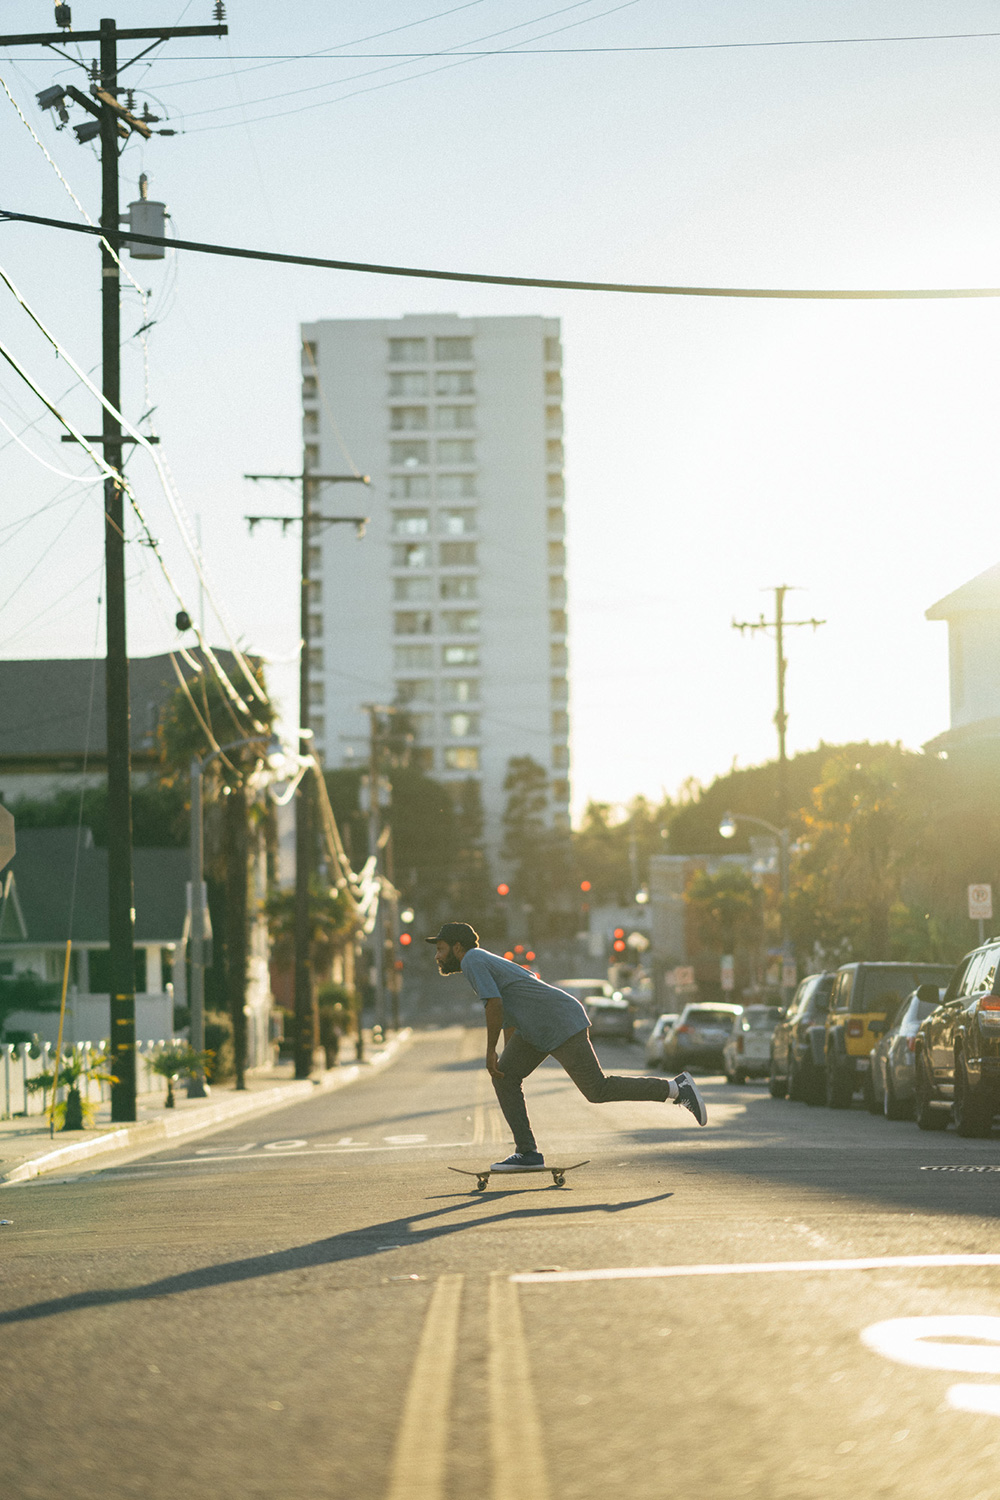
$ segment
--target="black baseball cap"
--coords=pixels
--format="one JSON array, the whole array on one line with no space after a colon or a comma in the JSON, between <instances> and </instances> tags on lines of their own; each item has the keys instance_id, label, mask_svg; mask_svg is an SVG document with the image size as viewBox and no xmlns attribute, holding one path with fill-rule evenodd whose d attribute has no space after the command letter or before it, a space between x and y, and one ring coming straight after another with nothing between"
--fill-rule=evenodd
<instances>
[{"instance_id":1,"label":"black baseball cap","mask_svg":"<svg viewBox=\"0 0 1000 1500\"><path fill-rule=\"evenodd\" d=\"M462 922L449 922L442 925L437 935L425 938L427 943L447 942L449 945L459 943L467 949L479 946L479 936L469 924Z\"/></svg>"}]
</instances>

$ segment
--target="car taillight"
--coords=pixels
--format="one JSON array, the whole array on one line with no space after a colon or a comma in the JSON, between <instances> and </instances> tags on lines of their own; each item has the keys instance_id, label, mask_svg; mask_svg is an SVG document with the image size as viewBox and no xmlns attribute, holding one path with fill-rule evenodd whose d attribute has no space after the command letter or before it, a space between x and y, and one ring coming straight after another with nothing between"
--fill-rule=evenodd
<instances>
[{"instance_id":1,"label":"car taillight","mask_svg":"<svg viewBox=\"0 0 1000 1500\"><path fill-rule=\"evenodd\" d=\"M678 1035L691 1033L692 1029L691 1026L686 1025L676 1027L675 1034Z\"/></svg>"},{"instance_id":2,"label":"car taillight","mask_svg":"<svg viewBox=\"0 0 1000 1500\"><path fill-rule=\"evenodd\" d=\"M978 1003L978 1009L981 1019L989 1022L1000 1023L1000 996L983 996Z\"/></svg>"},{"instance_id":3,"label":"car taillight","mask_svg":"<svg viewBox=\"0 0 1000 1500\"><path fill-rule=\"evenodd\" d=\"M853 1019L848 1021L847 1030L847 1036L853 1038L859 1038L863 1036L864 1025L862 1021L857 1019Z\"/></svg>"}]
</instances>

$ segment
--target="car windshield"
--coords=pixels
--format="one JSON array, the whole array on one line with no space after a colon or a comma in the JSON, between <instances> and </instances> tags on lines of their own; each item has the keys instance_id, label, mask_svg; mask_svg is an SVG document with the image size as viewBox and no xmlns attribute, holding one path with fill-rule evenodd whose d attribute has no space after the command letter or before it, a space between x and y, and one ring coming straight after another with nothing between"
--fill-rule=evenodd
<instances>
[{"instance_id":1,"label":"car windshield","mask_svg":"<svg viewBox=\"0 0 1000 1500\"><path fill-rule=\"evenodd\" d=\"M729 1028L733 1025L734 1011L699 1009L691 1009L685 1018L687 1023L693 1025L710 1027Z\"/></svg>"},{"instance_id":2,"label":"car windshield","mask_svg":"<svg viewBox=\"0 0 1000 1500\"><path fill-rule=\"evenodd\" d=\"M780 1012L778 1008L752 1008L745 1011L742 1018L743 1030L773 1030L780 1018Z\"/></svg>"}]
</instances>

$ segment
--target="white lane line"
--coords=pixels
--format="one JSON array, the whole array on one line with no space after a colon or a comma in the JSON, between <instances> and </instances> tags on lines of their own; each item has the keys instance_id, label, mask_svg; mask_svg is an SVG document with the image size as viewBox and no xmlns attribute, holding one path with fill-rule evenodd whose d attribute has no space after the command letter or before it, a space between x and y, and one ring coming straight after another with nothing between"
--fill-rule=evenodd
<instances>
[{"instance_id":1,"label":"white lane line","mask_svg":"<svg viewBox=\"0 0 1000 1500\"><path fill-rule=\"evenodd\" d=\"M493 1500L549 1500L549 1488L542 1439L541 1423L533 1391L519 1297L512 1279L495 1272L490 1280L488 1314L490 1435L493 1466Z\"/></svg>"},{"instance_id":2,"label":"white lane line","mask_svg":"<svg viewBox=\"0 0 1000 1500\"><path fill-rule=\"evenodd\" d=\"M419 1148L413 1145L391 1145L372 1147L361 1146L341 1147L315 1147L309 1150L283 1150L265 1156L263 1150L236 1156L232 1154L206 1155L148 1163L148 1168L161 1168L218 1161L238 1163L243 1161L264 1160L274 1161L292 1157L304 1157L322 1154L367 1154L373 1152L387 1152L423 1149L449 1149L461 1147L468 1149L469 1141L439 1143L429 1142L423 1147ZM101 1175L113 1175L115 1168L104 1169Z\"/></svg>"},{"instance_id":3,"label":"white lane line","mask_svg":"<svg viewBox=\"0 0 1000 1500\"><path fill-rule=\"evenodd\" d=\"M446 1273L438 1279L429 1303L407 1392L396 1443L387 1500L444 1500L450 1401L456 1354L463 1275Z\"/></svg>"},{"instance_id":4,"label":"white lane line","mask_svg":"<svg viewBox=\"0 0 1000 1500\"><path fill-rule=\"evenodd\" d=\"M958 1254L875 1257L852 1259L814 1260L612 1268L550 1273L516 1273L509 1280L519 1284L703 1277L757 1274L779 1274L799 1272L846 1272L898 1268L915 1268L1000 1266L1000 1254Z\"/></svg>"}]
</instances>

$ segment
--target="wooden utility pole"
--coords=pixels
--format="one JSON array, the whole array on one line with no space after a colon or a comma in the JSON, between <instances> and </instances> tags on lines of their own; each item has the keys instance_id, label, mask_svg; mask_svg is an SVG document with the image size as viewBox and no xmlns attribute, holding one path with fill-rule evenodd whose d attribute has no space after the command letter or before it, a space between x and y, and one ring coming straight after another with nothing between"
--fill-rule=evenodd
<instances>
[{"instance_id":1,"label":"wooden utility pole","mask_svg":"<svg viewBox=\"0 0 1000 1500\"><path fill-rule=\"evenodd\" d=\"M296 1079L310 1077L318 1032L312 973L309 892L313 863L312 777L303 775L295 792L295 861L296 865L294 923L294 1058ZM244 474L246 480L298 482L301 486L301 516L275 515L254 515L245 517L252 531L261 522L278 522L285 531L298 520L301 528L300 551L299 750L302 760L313 755L309 722L309 630L310 596L309 545L314 526L352 524L361 538L370 517L324 516L313 508L313 488L321 484L359 483L370 484L370 476L315 474L304 468L301 474Z\"/></svg>"},{"instance_id":2,"label":"wooden utility pole","mask_svg":"<svg viewBox=\"0 0 1000 1500\"><path fill-rule=\"evenodd\" d=\"M790 586L784 585L774 587L775 601L775 619L767 622L762 613L758 621L732 621L732 627L742 633L775 630L777 666L777 708L774 718L778 733L778 784L776 818L779 827L786 827L788 815L787 767L786 744L787 716L785 705L785 692L787 663L784 653L784 629L811 626L814 630L827 622L813 618L806 620L785 620L784 615L784 600Z\"/></svg>"}]
</instances>

